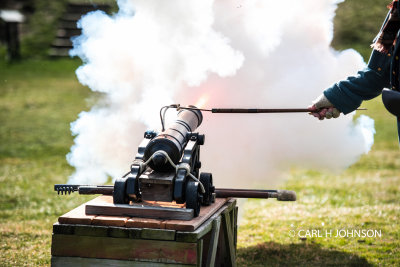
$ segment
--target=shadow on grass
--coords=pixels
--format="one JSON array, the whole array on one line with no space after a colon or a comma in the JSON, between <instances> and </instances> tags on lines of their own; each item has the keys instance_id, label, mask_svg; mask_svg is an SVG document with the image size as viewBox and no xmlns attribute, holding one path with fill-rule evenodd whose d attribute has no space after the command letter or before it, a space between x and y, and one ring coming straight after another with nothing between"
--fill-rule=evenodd
<instances>
[{"instance_id":1,"label":"shadow on grass","mask_svg":"<svg viewBox=\"0 0 400 267\"><path fill-rule=\"evenodd\" d=\"M309 243L291 244L281 244L273 242L268 242L245 248L241 248L237 250L237 262L238 266L374 266L365 259L354 254L332 249L323 248L318 244Z\"/></svg>"}]
</instances>

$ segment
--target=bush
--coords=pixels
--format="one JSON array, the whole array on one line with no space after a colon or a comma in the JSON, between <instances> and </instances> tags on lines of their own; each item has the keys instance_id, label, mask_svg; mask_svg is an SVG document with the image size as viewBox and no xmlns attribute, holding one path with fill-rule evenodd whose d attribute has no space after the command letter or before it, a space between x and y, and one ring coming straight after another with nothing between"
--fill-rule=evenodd
<instances>
[{"instance_id":1,"label":"bush","mask_svg":"<svg viewBox=\"0 0 400 267\"><path fill-rule=\"evenodd\" d=\"M368 59L371 50L370 46L374 38L378 33L388 10L386 7L390 1L386 0L347 0L339 5L334 22L334 38L332 42L332 46L337 49L353 48L359 51L365 59Z\"/></svg>"},{"instance_id":2,"label":"bush","mask_svg":"<svg viewBox=\"0 0 400 267\"><path fill-rule=\"evenodd\" d=\"M22 57L40 57L47 56L49 47L55 36L58 24L57 22L63 13L67 4L67 0L48 1L44 0L36 0L34 3L34 8L35 12L28 19L26 27L26 32L23 36L21 44L21 53Z\"/></svg>"}]
</instances>

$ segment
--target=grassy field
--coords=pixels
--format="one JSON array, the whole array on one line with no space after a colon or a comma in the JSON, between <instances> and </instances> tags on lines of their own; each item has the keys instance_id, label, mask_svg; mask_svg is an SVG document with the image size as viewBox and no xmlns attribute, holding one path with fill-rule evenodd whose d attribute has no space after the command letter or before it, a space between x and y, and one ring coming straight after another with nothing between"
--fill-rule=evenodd
<instances>
[{"instance_id":1,"label":"grassy field","mask_svg":"<svg viewBox=\"0 0 400 267\"><path fill-rule=\"evenodd\" d=\"M69 123L76 119L78 113L87 107L85 98L89 97L89 90L80 86L75 77L74 71L79 65L79 61L62 60L60 61L31 61L18 64L7 65L1 62L0 83L0 232L0 265L8 266L37 265L49 264L52 225L58 216L82 202L85 198L72 198L59 201L52 188L53 183L65 183L66 179L73 169L66 163L65 156L72 144L69 128Z\"/></svg>"},{"instance_id":2,"label":"grassy field","mask_svg":"<svg viewBox=\"0 0 400 267\"><path fill-rule=\"evenodd\" d=\"M289 265L303 266L334 264L353 266L366 265L400 265L400 229L398 223L400 212L400 178L397 173L400 168L400 157L393 118L387 114L378 99L364 104L368 109L368 115L375 119L377 132L376 141L371 152L343 173L338 175L299 169L294 169L286 175L288 180L282 187L297 191L299 200L295 203L286 203L271 201L248 201L245 206L242 224L239 231L238 262L240 266ZM79 112L89 107L91 93L76 81L74 72L80 61L65 60L49 61L41 60L8 65L2 63L0 101L0 204L0 265L12 266L49 264L52 225L60 215L88 199L84 197L70 196L59 199L52 189L52 184L65 182L72 169L65 161L65 156L72 143L68 123L75 120ZM318 229L322 231L333 229L374 229L382 231L382 238L308 238L304 240L289 235L289 230Z\"/></svg>"},{"instance_id":3,"label":"grassy field","mask_svg":"<svg viewBox=\"0 0 400 267\"><path fill-rule=\"evenodd\" d=\"M250 200L245 205L244 218L239 234L239 263L245 266L265 266L267 262L272 266L324 266L328 265L343 266L400 266L400 260L400 179L399 175L400 163L400 155L397 142L393 118L387 115L378 99L364 105L368 110L368 115L375 119L377 132L376 141L371 152L347 170L339 175L299 169L295 169L287 174L288 179L284 187L297 192L299 200L295 203L282 203L271 201ZM361 238L353 236L333 238L337 230L370 229L381 231L381 237L373 237ZM313 237L307 236L303 240L297 235L306 236L299 230L321 230L321 237ZM326 235L326 231L333 230L332 237ZM292 233L297 233L294 238Z\"/></svg>"},{"instance_id":4,"label":"grassy field","mask_svg":"<svg viewBox=\"0 0 400 267\"><path fill-rule=\"evenodd\" d=\"M242 210L243 220L239 230L238 251L238 265L243 266L314 266L329 265L352 266L400 266L400 229L399 225L400 211L400 152L398 148L394 118L385 111L379 99L363 104L368 110L367 115L374 119L377 132L372 151L358 162L342 173L336 174L300 169L294 169L285 174L287 182L280 187L297 191L299 200L295 203L251 200L247 202ZM45 265L50 264L50 252L52 225L61 214L86 201L88 197L69 196L59 199L52 189L54 183L64 183L73 170L66 162L65 157L72 143L68 124L77 118L78 113L90 107L92 94L77 82L74 72L81 62L74 60L29 60L13 64L0 63L0 262L0 266ZM358 17L351 26L347 24L350 32L342 34L344 26L338 27L334 43L337 48L362 47L363 56L368 57L368 45L379 26L382 16L375 16L376 23L366 23L375 29L363 29L371 35L357 34L349 39L353 32L351 28L362 22L369 13L363 9L357 11L351 6L362 1L353 0L339 10L337 23L344 23L346 16ZM308 237L304 239L291 235L302 230L319 230L323 233L328 230L335 230L372 229L381 231L382 236L374 238L342 237ZM386 13L385 8L380 8L376 13ZM370 0L363 0L374 6Z\"/></svg>"}]
</instances>

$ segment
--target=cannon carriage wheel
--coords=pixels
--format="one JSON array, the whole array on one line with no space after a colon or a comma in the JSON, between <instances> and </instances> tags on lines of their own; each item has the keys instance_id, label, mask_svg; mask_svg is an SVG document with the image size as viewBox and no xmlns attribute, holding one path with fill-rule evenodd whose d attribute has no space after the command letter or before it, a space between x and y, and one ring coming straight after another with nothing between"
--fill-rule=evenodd
<instances>
[{"instance_id":1,"label":"cannon carriage wheel","mask_svg":"<svg viewBox=\"0 0 400 267\"><path fill-rule=\"evenodd\" d=\"M126 179L122 178L117 178L115 181L114 185L113 196L113 200L114 204L129 204L129 200L126 193Z\"/></svg>"},{"instance_id":2,"label":"cannon carriage wheel","mask_svg":"<svg viewBox=\"0 0 400 267\"><path fill-rule=\"evenodd\" d=\"M198 182L192 181L188 181L186 185L185 196L186 194L186 208L195 210L194 211L194 215L196 218L199 214L202 201L202 196L199 189L200 189L199 184Z\"/></svg>"},{"instance_id":3,"label":"cannon carriage wheel","mask_svg":"<svg viewBox=\"0 0 400 267\"><path fill-rule=\"evenodd\" d=\"M213 201L212 193L213 194L215 190L215 186L214 188L213 183L212 174L210 173L201 173L199 179L202 184L203 184L205 191L204 196L203 194L202 204L206 206L210 205Z\"/></svg>"}]
</instances>

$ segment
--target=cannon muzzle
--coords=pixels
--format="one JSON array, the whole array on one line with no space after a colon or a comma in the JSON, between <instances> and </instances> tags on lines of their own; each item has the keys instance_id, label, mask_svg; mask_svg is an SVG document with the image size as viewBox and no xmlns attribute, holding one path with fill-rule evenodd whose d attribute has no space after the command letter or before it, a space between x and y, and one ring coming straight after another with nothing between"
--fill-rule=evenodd
<instances>
[{"instance_id":1,"label":"cannon muzzle","mask_svg":"<svg viewBox=\"0 0 400 267\"><path fill-rule=\"evenodd\" d=\"M188 141L188 133L192 133L199 127L202 122L203 117L201 111L197 109L183 109L178 112L178 118L170 126L149 142L145 149L143 161L146 161L156 152L160 150L165 151L174 163L178 163L182 156L183 151ZM164 172L174 170L174 169L164 155L160 154L153 157L148 166L154 170ZM195 108L193 105L189 107Z\"/></svg>"}]
</instances>

